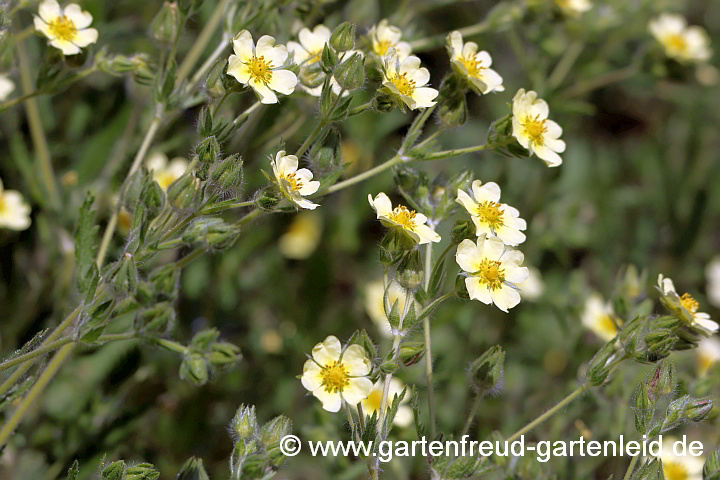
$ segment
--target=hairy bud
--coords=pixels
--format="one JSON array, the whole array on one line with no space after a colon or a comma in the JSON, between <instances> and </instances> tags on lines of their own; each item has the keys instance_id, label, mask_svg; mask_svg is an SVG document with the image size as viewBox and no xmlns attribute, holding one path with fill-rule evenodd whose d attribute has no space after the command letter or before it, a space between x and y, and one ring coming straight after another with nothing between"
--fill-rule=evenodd
<instances>
[{"instance_id":1,"label":"hairy bud","mask_svg":"<svg viewBox=\"0 0 720 480\"><path fill-rule=\"evenodd\" d=\"M505 353L500 346L493 346L485 352L471 364L468 374L470 385L477 395L483 395L501 386L504 375L504 363Z\"/></svg>"},{"instance_id":2,"label":"hairy bud","mask_svg":"<svg viewBox=\"0 0 720 480\"><path fill-rule=\"evenodd\" d=\"M343 22L333 30L330 39L330 46L336 50L342 52L353 49L355 42L356 26L348 22Z\"/></svg>"}]
</instances>

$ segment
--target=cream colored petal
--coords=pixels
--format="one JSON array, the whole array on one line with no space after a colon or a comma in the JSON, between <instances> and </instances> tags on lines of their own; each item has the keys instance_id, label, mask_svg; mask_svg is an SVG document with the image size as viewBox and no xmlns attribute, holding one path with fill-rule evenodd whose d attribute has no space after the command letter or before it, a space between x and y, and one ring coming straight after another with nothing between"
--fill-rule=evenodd
<instances>
[{"instance_id":1,"label":"cream colored petal","mask_svg":"<svg viewBox=\"0 0 720 480\"><path fill-rule=\"evenodd\" d=\"M98 38L98 31L93 28L88 28L83 30L79 30L76 34L72 42L79 47L86 47L91 44L96 43Z\"/></svg>"},{"instance_id":2,"label":"cream colored petal","mask_svg":"<svg viewBox=\"0 0 720 480\"><path fill-rule=\"evenodd\" d=\"M426 244L432 242L436 243L441 241L440 235L438 234L428 226L422 224L415 227L414 231L420 238L419 244Z\"/></svg>"},{"instance_id":3,"label":"cream colored petal","mask_svg":"<svg viewBox=\"0 0 720 480\"><path fill-rule=\"evenodd\" d=\"M529 275L529 271L527 267L519 267L517 268L510 268L506 270L506 274L505 278L507 282L517 285L527 280Z\"/></svg>"},{"instance_id":4,"label":"cream colored petal","mask_svg":"<svg viewBox=\"0 0 720 480\"><path fill-rule=\"evenodd\" d=\"M91 14L87 11L83 11L79 5L74 3L72 4L68 4L64 9L64 15L74 23L76 29L79 30L85 29L91 25L93 18Z\"/></svg>"},{"instance_id":5,"label":"cream colored petal","mask_svg":"<svg viewBox=\"0 0 720 480\"><path fill-rule=\"evenodd\" d=\"M341 407L342 403L342 398L340 392L331 393L327 391L322 387L313 391L313 395L321 401L323 408L327 411L335 413L339 411Z\"/></svg>"},{"instance_id":6,"label":"cream colored petal","mask_svg":"<svg viewBox=\"0 0 720 480\"><path fill-rule=\"evenodd\" d=\"M44 34L48 38L54 38L51 32L48 24L39 17L35 16L33 19L34 25L36 30Z\"/></svg>"},{"instance_id":7,"label":"cream colored petal","mask_svg":"<svg viewBox=\"0 0 720 480\"><path fill-rule=\"evenodd\" d=\"M712 333L717 332L719 327L716 322L707 318L695 318L695 323L704 329Z\"/></svg>"},{"instance_id":8,"label":"cream colored petal","mask_svg":"<svg viewBox=\"0 0 720 480\"><path fill-rule=\"evenodd\" d=\"M484 94L495 92L499 92L504 91L503 79L495 70L487 69L482 71L480 78L485 85L485 89L481 92Z\"/></svg>"},{"instance_id":9,"label":"cream colored petal","mask_svg":"<svg viewBox=\"0 0 720 480\"><path fill-rule=\"evenodd\" d=\"M312 360L307 360L304 365L303 370L303 374L301 377L301 382L304 387L309 391L313 391L321 387L323 379L321 374L323 369Z\"/></svg>"},{"instance_id":10,"label":"cream colored petal","mask_svg":"<svg viewBox=\"0 0 720 480\"><path fill-rule=\"evenodd\" d=\"M456 202L464 206L467 211L472 215L474 215L476 210L477 205L473 198L468 195L464 190L458 189L457 194Z\"/></svg>"},{"instance_id":11,"label":"cream colored petal","mask_svg":"<svg viewBox=\"0 0 720 480\"><path fill-rule=\"evenodd\" d=\"M453 31L448 35L449 42L451 46L452 55L452 59L456 59L462 56L463 45L463 41L461 33L457 31Z\"/></svg>"},{"instance_id":12,"label":"cream colored petal","mask_svg":"<svg viewBox=\"0 0 720 480\"><path fill-rule=\"evenodd\" d=\"M500 259L505 252L505 246L502 240L496 237L487 237L482 244L482 258L491 260L496 261ZM480 237L478 240L478 245L480 245Z\"/></svg>"},{"instance_id":13,"label":"cream colored petal","mask_svg":"<svg viewBox=\"0 0 720 480\"><path fill-rule=\"evenodd\" d=\"M276 91L285 95L290 95L294 90L298 81L297 76L292 72L288 70L276 70L272 72L272 77L269 83L269 87Z\"/></svg>"},{"instance_id":14,"label":"cream colored petal","mask_svg":"<svg viewBox=\"0 0 720 480\"><path fill-rule=\"evenodd\" d=\"M285 155L283 150L276 155L276 162L277 168L279 173L283 175L289 175L297 172L299 163L298 158L294 155ZM279 155L282 151L283 155Z\"/></svg>"},{"instance_id":15,"label":"cream colored petal","mask_svg":"<svg viewBox=\"0 0 720 480\"><path fill-rule=\"evenodd\" d=\"M393 424L399 427L404 428L413 424L414 418L413 412L410 406L403 405L399 407L393 420Z\"/></svg>"},{"instance_id":16,"label":"cream colored petal","mask_svg":"<svg viewBox=\"0 0 720 480\"><path fill-rule=\"evenodd\" d=\"M320 186L320 181L309 181L303 185L303 187L298 190L298 194L299 193L304 196L308 196L313 194L317 192Z\"/></svg>"},{"instance_id":17,"label":"cream colored petal","mask_svg":"<svg viewBox=\"0 0 720 480\"><path fill-rule=\"evenodd\" d=\"M248 30L243 30L236 35L233 40L233 49L235 54L241 61L246 62L254 56L255 46L253 42L252 36Z\"/></svg>"},{"instance_id":18,"label":"cream colored petal","mask_svg":"<svg viewBox=\"0 0 720 480\"><path fill-rule=\"evenodd\" d=\"M263 83L254 78L250 78L249 84L258 95L262 104L272 104L279 103L276 94L267 86Z\"/></svg>"},{"instance_id":19,"label":"cream colored petal","mask_svg":"<svg viewBox=\"0 0 720 480\"><path fill-rule=\"evenodd\" d=\"M368 200L370 204L376 212L378 218L388 216L392 211L392 205L390 200L384 192L381 192L373 199L372 195L368 194Z\"/></svg>"},{"instance_id":20,"label":"cream colored petal","mask_svg":"<svg viewBox=\"0 0 720 480\"><path fill-rule=\"evenodd\" d=\"M546 165L549 167L556 167L562 164L562 158L554 151L547 147L543 146L534 146L533 149L534 153L541 159L545 161Z\"/></svg>"},{"instance_id":21,"label":"cream colored petal","mask_svg":"<svg viewBox=\"0 0 720 480\"><path fill-rule=\"evenodd\" d=\"M293 195L293 202L301 208L309 210L314 210L321 205L314 203L309 200L305 199L299 195Z\"/></svg>"},{"instance_id":22,"label":"cream colored petal","mask_svg":"<svg viewBox=\"0 0 720 480\"><path fill-rule=\"evenodd\" d=\"M315 361L322 366L334 363L340 359L342 347L339 340L334 336L328 336L323 342L316 344L312 351L312 356Z\"/></svg>"},{"instance_id":23,"label":"cream colored petal","mask_svg":"<svg viewBox=\"0 0 720 480\"><path fill-rule=\"evenodd\" d=\"M351 378L349 381L349 385L343 389L342 395L346 402L351 405L356 405L366 398L372 392L373 386L372 382L366 378L363 377L359 378Z\"/></svg>"},{"instance_id":24,"label":"cream colored petal","mask_svg":"<svg viewBox=\"0 0 720 480\"><path fill-rule=\"evenodd\" d=\"M39 5L38 13L41 19L47 23L51 22L57 18L62 16L62 11L60 6L56 0L45 0Z\"/></svg>"},{"instance_id":25,"label":"cream colored petal","mask_svg":"<svg viewBox=\"0 0 720 480\"><path fill-rule=\"evenodd\" d=\"M364 348L359 345L355 344L349 346L342 355L341 361L347 368L349 375L357 377L364 376L369 374L372 366L370 359L367 358Z\"/></svg>"},{"instance_id":26,"label":"cream colored petal","mask_svg":"<svg viewBox=\"0 0 720 480\"><path fill-rule=\"evenodd\" d=\"M477 300L487 305L491 304L492 300L490 292L486 285L485 285L477 278L473 277L469 277L465 279L465 284L468 291L469 296L471 300Z\"/></svg>"},{"instance_id":27,"label":"cream colored petal","mask_svg":"<svg viewBox=\"0 0 720 480\"><path fill-rule=\"evenodd\" d=\"M427 108L433 106L436 102L433 100L438 96L439 92L433 88L425 87L421 87L414 90L412 98L416 104L410 108Z\"/></svg>"},{"instance_id":28,"label":"cream colored petal","mask_svg":"<svg viewBox=\"0 0 720 480\"><path fill-rule=\"evenodd\" d=\"M188 162L185 158L177 157L170 161L167 168L168 173L172 175L173 177L178 178L183 175L189 166Z\"/></svg>"},{"instance_id":29,"label":"cream colored petal","mask_svg":"<svg viewBox=\"0 0 720 480\"><path fill-rule=\"evenodd\" d=\"M511 228L507 226L502 226L497 228L495 233L504 243L510 246L516 246L522 243L526 240L525 234L515 228Z\"/></svg>"},{"instance_id":30,"label":"cream colored petal","mask_svg":"<svg viewBox=\"0 0 720 480\"><path fill-rule=\"evenodd\" d=\"M481 249L471 240L465 239L458 245L456 253L456 262L464 271L472 273L477 271L477 266L482 260ZM479 239L478 243L480 243Z\"/></svg>"},{"instance_id":31,"label":"cream colored petal","mask_svg":"<svg viewBox=\"0 0 720 480\"><path fill-rule=\"evenodd\" d=\"M80 47L70 42L62 40L57 39L53 39L50 43L50 45L61 50L65 56L79 54L81 51Z\"/></svg>"},{"instance_id":32,"label":"cream colored petal","mask_svg":"<svg viewBox=\"0 0 720 480\"><path fill-rule=\"evenodd\" d=\"M499 288L491 291L490 293L493 303L501 310L505 312L517 305L520 301L520 294L514 289L505 285L504 285Z\"/></svg>"},{"instance_id":33,"label":"cream colored petal","mask_svg":"<svg viewBox=\"0 0 720 480\"><path fill-rule=\"evenodd\" d=\"M15 85L13 81L6 75L0 74L0 101L4 101L15 89ZM2 191L0 188L0 194Z\"/></svg>"},{"instance_id":34,"label":"cream colored petal","mask_svg":"<svg viewBox=\"0 0 720 480\"><path fill-rule=\"evenodd\" d=\"M472 184L473 195L478 203L489 202L499 202L501 195L501 190L498 184L494 182L489 182L483 185L480 180L475 180Z\"/></svg>"},{"instance_id":35,"label":"cream colored petal","mask_svg":"<svg viewBox=\"0 0 720 480\"><path fill-rule=\"evenodd\" d=\"M302 46L298 43L293 41L287 42L287 47L288 53L293 55L293 61L297 64L302 63L310 57L310 53Z\"/></svg>"},{"instance_id":36,"label":"cream colored petal","mask_svg":"<svg viewBox=\"0 0 720 480\"><path fill-rule=\"evenodd\" d=\"M229 60L227 74L234 77L237 81L243 84L247 84L251 76L251 73L246 63L243 62L239 57L235 55L230 55Z\"/></svg>"},{"instance_id":37,"label":"cream colored petal","mask_svg":"<svg viewBox=\"0 0 720 480\"><path fill-rule=\"evenodd\" d=\"M425 68L423 67L416 70L412 73L411 80L415 82L416 87L420 87L424 86L429 82L430 78L430 72Z\"/></svg>"},{"instance_id":38,"label":"cream colored petal","mask_svg":"<svg viewBox=\"0 0 720 480\"><path fill-rule=\"evenodd\" d=\"M400 62L400 66L398 72L400 74L407 74L410 76L414 74L416 70L418 70L421 66L421 62L419 58L415 56L409 56Z\"/></svg>"}]
</instances>

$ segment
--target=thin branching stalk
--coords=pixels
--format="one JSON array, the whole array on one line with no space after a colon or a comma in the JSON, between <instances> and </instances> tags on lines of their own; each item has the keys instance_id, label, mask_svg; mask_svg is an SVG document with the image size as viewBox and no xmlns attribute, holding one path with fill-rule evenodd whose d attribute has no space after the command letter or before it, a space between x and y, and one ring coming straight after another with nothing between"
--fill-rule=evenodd
<instances>
[{"instance_id":1,"label":"thin branching stalk","mask_svg":"<svg viewBox=\"0 0 720 480\"><path fill-rule=\"evenodd\" d=\"M471 427L480 405L482 404L483 395L479 394L476 394L474 399L473 404L469 413L461 434L461 438L466 435L469 431Z\"/></svg>"},{"instance_id":2,"label":"thin branching stalk","mask_svg":"<svg viewBox=\"0 0 720 480\"><path fill-rule=\"evenodd\" d=\"M191 49L185 57L178 68L177 75L177 79L178 83L185 79L199 59L214 34L223 20L226 6L229 4L230 0L220 0L216 6L208 22L201 31ZM223 39L217 49L206 62L211 66L214 61L213 57L219 49L220 51L215 58L224 50L228 43L223 32ZM209 68L204 65L195 74L190 84L193 85L199 80Z\"/></svg>"},{"instance_id":3,"label":"thin branching stalk","mask_svg":"<svg viewBox=\"0 0 720 480\"><path fill-rule=\"evenodd\" d=\"M625 474L623 478L623 480L630 480L633 471L639 459L639 455L635 455L632 459Z\"/></svg>"},{"instance_id":4,"label":"thin branching stalk","mask_svg":"<svg viewBox=\"0 0 720 480\"><path fill-rule=\"evenodd\" d=\"M441 46L445 43L447 35L451 32L448 32L436 35L416 40L410 42L413 52L420 52L430 50ZM472 25L456 30L461 33L463 37L468 37L482 33L488 30L489 26L488 22L484 21L477 24Z\"/></svg>"},{"instance_id":5,"label":"thin branching stalk","mask_svg":"<svg viewBox=\"0 0 720 480\"><path fill-rule=\"evenodd\" d=\"M435 438L436 428L436 411L435 398L433 384L433 371L432 358L431 337L430 316L426 315L423 321L424 336L426 352L426 373L428 393L428 403L430 423L430 430L431 438ZM429 285L432 266L432 242L426 245L424 285L426 291Z\"/></svg>"}]
</instances>

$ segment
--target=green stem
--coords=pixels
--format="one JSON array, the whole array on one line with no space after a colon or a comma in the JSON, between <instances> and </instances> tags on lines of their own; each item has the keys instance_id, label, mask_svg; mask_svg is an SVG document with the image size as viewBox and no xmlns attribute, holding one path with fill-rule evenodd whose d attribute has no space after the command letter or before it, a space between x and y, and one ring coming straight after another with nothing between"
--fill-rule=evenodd
<instances>
[{"instance_id":1,"label":"green stem","mask_svg":"<svg viewBox=\"0 0 720 480\"><path fill-rule=\"evenodd\" d=\"M544 422L581 395L586 391L592 387L592 384L586 383L575 390L549 410L512 435L507 440L509 443L515 440Z\"/></svg>"},{"instance_id":2,"label":"green stem","mask_svg":"<svg viewBox=\"0 0 720 480\"><path fill-rule=\"evenodd\" d=\"M634 63L624 68L616 70L576 84L564 91L559 97L565 99L579 96L610 84L622 81L631 77L637 73L638 68Z\"/></svg>"},{"instance_id":3,"label":"green stem","mask_svg":"<svg viewBox=\"0 0 720 480\"><path fill-rule=\"evenodd\" d=\"M385 162L373 168L355 176L337 183L326 189L322 195L331 194L365 180L392 167L393 166L403 162L403 157L396 155L396 156Z\"/></svg>"},{"instance_id":4,"label":"green stem","mask_svg":"<svg viewBox=\"0 0 720 480\"><path fill-rule=\"evenodd\" d=\"M584 41L576 40L570 44L548 78L548 86L550 90L553 90L561 84L578 58L584 47Z\"/></svg>"},{"instance_id":5,"label":"green stem","mask_svg":"<svg viewBox=\"0 0 720 480\"><path fill-rule=\"evenodd\" d=\"M14 98L6 101L0 104L0 111L3 111L17 104L40 95L43 92L36 90L32 92L19 97Z\"/></svg>"},{"instance_id":6,"label":"green stem","mask_svg":"<svg viewBox=\"0 0 720 480\"><path fill-rule=\"evenodd\" d=\"M440 46L444 44L447 36L450 32L440 34L421 39L415 40L410 42L413 52L420 52L429 50ZM482 33L488 30L489 26L488 21L483 21L479 23L456 30L461 33L463 37L468 37Z\"/></svg>"},{"instance_id":7,"label":"green stem","mask_svg":"<svg viewBox=\"0 0 720 480\"><path fill-rule=\"evenodd\" d=\"M626 472L623 480L630 480L633 471L638 461L639 457L639 455L635 455L632 459Z\"/></svg>"},{"instance_id":8,"label":"green stem","mask_svg":"<svg viewBox=\"0 0 720 480\"><path fill-rule=\"evenodd\" d=\"M183 60L177 71L177 84L186 78L192 68L197 62L216 31L218 26L224 17L224 11L226 6L230 0L220 0L216 6L208 22L201 31L191 49ZM193 78L191 85L196 84L196 77L202 77L198 73L202 72L204 65ZM223 49L227 44L227 40L223 37L222 45L224 42ZM204 62L212 64L214 60Z\"/></svg>"},{"instance_id":9,"label":"green stem","mask_svg":"<svg viewBox=\"0 0 720 480\"><path fill-rule=\"evenodd\" d=\"M326 124L325 120L321 120L316 126L310 134L305 140L295 153L295 156L299 158L303 155L319 135Z\"/></svg>"},{"instance_id":10,"label":"green stem","mask_svg":"<svg viewBox=\"0 0 720 480\"><path fill-rule=\"evenodd\" d=\"M66 344L71 343L74 341L71 337L66 337L41 346L36 349L7 361L0 364L0 372L18 365L22 364L37 357L54 350Z\"/></svg>"},{"instance_id":11,"label":"green stem","mask_svg":"<svg viewBox=\"0 0 720 480\"><path fill-rule=\"evenodd\" d=\"M482 401L482 395L476 395L474 401L467 419L461 434L461 438L468 433L475 417L478 409Z\"/></svg>"},{"instance_id":12,"label":"green stem","mask_svg":"<svg viewBox=\"0 0 720 480\"><path fill-rule=\"evenodd\" d=\"M426 373L428 393L428 403L430 422L430 431L431 439L435 439L436 427L436 408L433 384L433 372L430 328L430 316L428 315L423 320L424 337L426 352ZM432 243L428 243L426 247L425 266L425 291L429 287L432 257Z\"/></svg>"},{"instance_id":13,"label":"green stem","mask_svg":"<svg viewBox=\"0 0 720 480\"><path fill-rule=\"evenodd\" d=\"M424 161L429 161L438 159L442 159L454 157L466 154L490 149L500 146L500 144L491 144L486 144L463 148L447 150L433 153L429 154L418 159Z\"/></svg>"},{"instance_id":14,"label":"green stem","mask_svg":"<svg viewBox=\"0 0 720 480\"><path fill-rule=\"evenodd\" d=\"M365 111L370 110L373 108L372 102L367 102L367 103L360 105L349 110L348 115L348 117L350 117L358 115L365 112Z\"/></svg>"}]
</instances>

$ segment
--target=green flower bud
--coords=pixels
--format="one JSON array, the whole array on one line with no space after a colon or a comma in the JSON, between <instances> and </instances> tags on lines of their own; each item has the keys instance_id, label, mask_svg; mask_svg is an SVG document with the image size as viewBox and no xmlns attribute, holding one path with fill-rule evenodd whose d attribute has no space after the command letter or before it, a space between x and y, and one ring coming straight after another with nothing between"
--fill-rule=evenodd
<instances>
[{"instance_id":1,"label":"green flower bud","mask_svg":"<svg viewBox=\"0 0 720 480\"><path fill-rule=\"evenodd\" d=\"M242 466L242 474L235 477L237 478L260 479L266 478L266 475L268 467L266 457L258 455L254 455L246 458Z\"/></svg>"},{"instance_id":2,"label":"green flower bud","mask_svg":"<svg viewBox=\"0 0 720 480\"><path fill-rule=\"evenodd\" d=\"M505 353L500 346L493 346L485 352L471 364L468 373L468 379L471 387L477 395L483 395L501 386L503 381L504 373L504 365Z\"/></svg>"},{"instance_id":3,"label":"green flower bud","mask_svg":"<svg viewBox=\"0 0 720 480\"><path fill-rule=\"evenodd\" d=\"M462 241L466 239L475 240L477 236L476 226L472 220L466 220L464 221L456 221L455 225L451 231L451 237L453 245L459 245Z\"/></svg>"},{"instance_id":4,"label":"green flower bud","mask_svg":"<svg viewBox=\"0 0 720 480\"><path fill-rule=\"evenodd\" d=\"M380 113L388 113L394 110L398 106L396 101L389 94L383 93L378 93L371 99L372 106L374 110Z\"/></svg>"},{"instance_id":5,"label":"green flower bud","mask_svg":"<svg viewBox=\"0 0 720 480\"><path fill-rule=\"evenodd\" d=\"M643 381L638 384L633 395L633 408L635 415L635 425L638 432L642 434L646 433L652 421L654 413L654 403L651 399L649 391L649 387L647 383Z\"/></svg>"},{"instance_id":6,"label":"green flower bud","mask_svg":"<svg viewBox=\"0 0 720 480\"><path fill-rule=\"evenodd\" d=\"M206 359L202 354L196 353L190 353L183 358L180 369L180 378L183 380L190 381L196 385L201 386L208 382L210 373Z\"/></svg>"},{"instance_id":7,"label":"green flower bud","mask_svg":"<svg viewBox=\"0 0 720 480\"><path fill-rule=\"evenodd\" d=\"M355 44L356 26L348 22L343 22L333 30L330 39L330 46L336 50L342 52L353 49Z\"/></svg>"},{"instance_id":8,"label":"green flower bud","mask_svg":"<svg viewBox=\"0 0 720 480\"><path fill-rule=\"evenodd\" d=\"M699 422L705 419L710 413L714 407L714 403L712 397L707 397L703 399L696 399L685 406L683 414L689 420L693 422Z\"/></svg>"},{"instance_id":9,"label":"green flower bud","mask_svg":"<svg viewBox=\"0 0 720 480\"><path fill-rule=\"evenodd\" d=\"M390 228L381 241L381 252L384 248L386 255L390 261L387 265L393 264L399 261L403 256L407 250L413 249L416 245L415 240L396 228Z\"/></svg>"},{"instance_id":10,"label":"green flower bud","mask_svg":"<svg viewBox=\"0 0 720 480\"><path fill-rule=\"evenodd\" d=\"M156 15L151 24L151 34L154 39L163 43L172 44L177 40L181 27L182 19L176 3L166 1Z\"/></svg>"},{"instance_id":11,"label":"green flower bud","mask_svg":"<svg viewBox=\"0 0 720 480\"><path fill-rule=\"evenodd\" d=\"M263 426L260 432L259 437L260 442L266 449L276 445L284 437L292 432L292 421L285 416L281 415L274 418Z\"/></svg>"},{"instance_id":12,"label":"green flower bud","mask_svg":"<svg viewBox=\"0 0 720 480\"><path fill-rule=\"evenodd\" d=\"M227 68L227 58L222 58L215 63L208 74L205 86L206 92L213 98L222 98L228 91L225 84L225 72Z\"/></svg>"},{"instance_id":13,"label":"green flower bud","mask_svg":"<svg viewBox=\"0 0 720 480\"><path fill-rule=\"evenodd\" d=\"M240 232L240 228L226 223L223 219L214 217L207 217L194 220L184 233L182 238L184 242L193 243L203 243L210 247L219 250L230 247L236 240Z\"/></svg>"},{"instance_id":14,"label":"green flower bud","mask_svg":"<svg viewBox=\"0 0 720 480\"><path fill-rule=\"evenodd\" d=\"M236 440L247 440L255 436L258 426L255 411L255 407L251 405L247 406L241 404L236 413L230 425Z\"/></svg>"},{"instance_id":15,"label":"green flower bud","mask_svg":"<svg viewBox=\"0 0 720 480\"><path fill-rule=\"evenodd\" d=\"M271 468L276 469L280 468L285 462L286 458L279 446L275 446L270 448L267 452L267 457Z\"/></svg>"},{"instance_id":16,"label":"green flower bud","mask_svg":"<svg viewBox=\"0 0 720 480\"><path fill-rule=\"evenodd\" d=\"M588 365L587 375L591 383L595 386L601 385L606 379L609 373L613 359L614 360L617 353L617 347L616 340L614 339L605 344L595 355Z\"/></svg>"},{"instance_id":17,"label":"green flower bud","mask_svg":"<svg viewBox=\"0 0 720 480\"><path fill-rule=\"evenodd\" d=\"M671 402L667 409L664 421L662 425L662 433L670 430L688 421L699 422L705 419L713 409L713 401L711 397L701 398L696 398L686 395Z\"/></svg>"},{"instance_id":18,"label":"green flower bud","mask_svg":"<svg viewBox=\"0 0 720 480\"><path fill-rule=\"evenodd\" d=\"M210 359L211 364L217 367L222 367L236 363L242 358L239 347L227 342L218 342L213 344L211 348Z\"/></svg>"},{"instance_id":19,"label":"green flower bud","mask_svg":"<svg viewBox=\"0 0 720 480\"><path fill-rule=\"evenodd\" d=\"M138 272L132 254L126 252L124 256L120 261L120 265L115 275L114 282L116 288L120 291L126 293L134 293L136 290L138 279Z\"/></svg>"},{"instance_id":20,"label":"green flower bud","mask_svg":"<svg viewBox=\"0 0 720 480\"><path fill-rule=\"evenodd\" d=\"M720 448L718 448L708 456L703 468L703 480L720 480Z\"/></svg>"},{"instance_id":21,"label":"green flower bud","mask_svg":"<svg viewBox=\"0 0 720 480\"><path fill-rule=\"evenodd\" d=\"M322 49L321 59L322 65L326 73L330 74L337 64L338 60L337 56L334 50L328 46L327 42Z\"/></svg>"},{"instance_id":22,"label":"green flower bud","mask_svg":"<svg viewBox=\"0 0 720 480\"><path fill-rule=\"evenodd\" d=\"M208 475L205 470L202 459L192 457L187 460L178 474L176 480L210 480Z\"/></svg>"},{"instance_id":23,"label":"green flower bud","mask_svg":"<svg viewBox=\"0 0 720 480\"><path fill-rule=\"evenodd\" d=\"M662 463L660 459L654 458L640 466L632 475L631 480L664 480Z\"/></svg>"},{"instance_id":24,"label":"green flower bud","mask_svg":"<svg viewBox=\"0 0 720 480\"><path fill-rule=\"evenodd\" d=\"M255 201L255 205L260 209L266 211L272 211L277 204L279 203L280 199L277 192L270 188L266 188L261 194L256 197Z\"/></svg>"},{"instance_id":25,"label":"green flower bud","mask_svg":"<svg viewBox=\"0 0 720 480\"><path fill-rule=\"evenodd\" d=\"M194 350L200 352L209 352L212 345L216 342L220 335L220 332L215 328L209 328L196 333L192 338L189 346Z\"/></svg>"},{"instance_id":26,"label":"green flower bud","mask_svg":"<svg viewBox=\"0 0 720 480\"><path fill-rule=\"evenodd\" d=\"M147 172L143 169L138 169L130 178L128 181L127 188L125 195L123 198L123 205L131 214L135 212L136 207L142 196L146 186Z\"/></svg>"},{"instance_id":27,"label":"green flower bud","mask_svg":"<svg viewBox=\"0 0 720 480\"><path fill-rule=\"evenodd\" d=\"M241 186L244 178L243 159L239 155L235 154L226 158L216 165L211 174L211 183L216 191L219 192L234 194L236 189Z\"/></svg>"},{"instance_id":28,"label":"green flower bud","mask_svg":"<svg viewBox=\"0 0 720 480\"><path fill-rule=\"evenodd\" d=\"M150 273L149 278L155 292L156 296L163 300L173 300L177 295L180 270L175 266L171 264L156 268Z\"/></svg>"},{"instance_id":29,"label":"green flower bud","mask_svg":"<svg viewBox=\"0 0 720 480\"><path fill-rule=\"evenodd\" d=\"M397 270L396 279L401 286L406 289L413 290L422 285L424 278L424 271L422 258L419 249L413 249L405 254L405 255L401 260Z\"/></svg>"},{"instance_id":30,"label":"green flower bud","mask_svg":"<svg viewBox=\"0 0 720 480\"><path fill-rule=\"evenodd\" d=\"M426 351L424 342L404 342L399 348L399 358L405 366L410 366L419 362L424 356Z\"/></svg>"},{"instance_id":31,"label":"green flower bud","mask_svg":"<svg viewBox=\"0 0 720 480\"><path fill-rule=\"evenodd\" d=\"M171 304L165 302L161 302L152 307L145 310L136 316L134 323L136 330L146 332L163 332L167 330L170 325L175 321L175 312Z\"/></svg>"},{"instance_id":32,"label":"green flower bud","mask_svg":"<svg viewBox=\"0 0 720 480\"><path fill-rule=\"evenodd\" d=\"M465 278L467 277L461 275L457 275L455 281L455 293L458 298L469 300L470 296L465 283Z\"/></svg>"},{"instance_id":33,"label":"green flower bud","mask_svg":"<svg viewBox=\"0 0 720 480\"><path fill-rule=\"evenodd\" d=\"M216 162L221 153L221 148L215 136L211 136L204 139L201 143L197 145L195 150L200 164L212 164Z\"/></svg>"},{"instance_id":34,"label":"green flower bud","mask_svg":"<svg viewBox=\"0 0 720 480\"><path fill-rule=\"evenodd\" d=\"M677 373L673 362L669 360L663 360L658 363L649 382L649 395L655 400L660 397L669 395L673 393L677 382Z\"/></svg>"},{"instance_id":35,"label":"green flower bud","mask_svg":"<svg viewBox=\"0 0 720 480\"><path fill-rule=\"evenodd\" d=\"M463 125L469 117L465 92L468 87L468 82L462 77L455 74L451 74L442 81L439 91L438 100L438 115L445 125L449 127L454 127ZM453 68L456 65L452 64Z\"/></svg>"},{"instance_id":36,"label":"green flower bud","mask_svg":"<svg viewBox=\"0 0 720 480\"><path fill-rule=\"evenodd\" d=\"M386 360L379 365L379 370L384 374L393 374L399 370L399 366L396 360Z\"/></svg>"},{"instance_id":37,"label":"green flower bud","mask_svg":"<svg viewBox=\"0 0 720 480\"><path fill-rule=\"evenodd\" d=\"M152 464L146 463L142 463L137 465L128 467L126 473L126 480L156 480L159 478L160 474L154 467Z\"/></svg>"},{"instance_id":38,"label":"green flower bud","mask_svg":"<svg viewBox=\"0 0 720 480\"><path fill-rule=\"evenodd\" d=\"M125 480L125 474L126 466L124 461L120 460L112 463L103 469L102 474L103 480Z\"/></svg>"},{"instance_id":39,"label":"green flower bud","mask_svg":"<svg viewBox=\"0 0 720 480\"><path fill-rule=\"evenodd\" d=\"M191 209L199 204L203 196L201 181L191 172L187 172L170 185L167 192L168 201L173 207L184 210Z\"/></svg>"},{"instance_id":40,"label":"green flower bud","mask_svg":"<svg viewBox=\"0 0 720 480\"><path fill-rule=\"evenodd\" d=\"M365 80L365 75L364 58L361 53L356 53L336 67L334 72L334 76L340 86L347 90L352 90L363 87Z\"/></svg>"},{"instance_id":41,"label":"green flower bud","mask_svg":"<svg viewBox=\"0 0 720 480\"><path fill-rule=\"evenodd\" d=\"M140 199L146 207L147 209L148 218L155 218L164 205L166 196L162 189L160 187L156 181L150 181L146 183L141 195Z\"/></svg>"}]
</instances>

